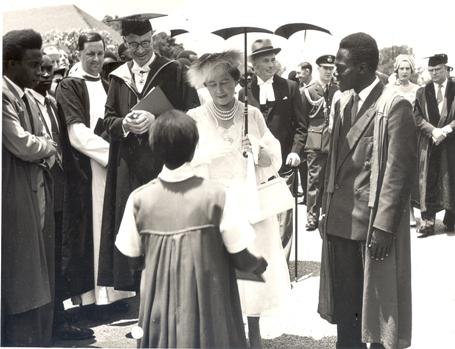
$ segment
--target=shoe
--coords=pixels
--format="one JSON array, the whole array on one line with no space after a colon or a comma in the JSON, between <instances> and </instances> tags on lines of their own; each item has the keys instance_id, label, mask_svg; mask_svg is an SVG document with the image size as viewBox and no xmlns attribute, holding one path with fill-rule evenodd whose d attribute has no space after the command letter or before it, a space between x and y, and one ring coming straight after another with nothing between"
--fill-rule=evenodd
<instances>
[{"instance_id":1,"label":"shoe","mask_svg":"<svg viewBox=\"0 0 455 349\"><path fill-rule=\"evenodd\" d=\"M62 340L82 340L94 338L94 331L89 328L83 328L72 325L65 323L54 330L53 337Z\"/></svg>"},{"instance_id":2,"label":"shoe","mask_svg":"<svg viewBox=\"0 0 455 349\"><path fill-rule=\"evenodd\" d=\"M424 224L419 227L417 231L417 232L422 235L418 236L418 238L425 238L429 236L431 236L435 234L434 227L434 225L432 225Z\"/></svg>"}]
</instances>

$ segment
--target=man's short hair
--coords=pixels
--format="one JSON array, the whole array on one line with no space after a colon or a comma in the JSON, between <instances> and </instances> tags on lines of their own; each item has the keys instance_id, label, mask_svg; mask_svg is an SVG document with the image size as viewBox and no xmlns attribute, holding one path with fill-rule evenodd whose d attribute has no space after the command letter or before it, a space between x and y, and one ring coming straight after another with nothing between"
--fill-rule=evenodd
<instances>
[{"instance_id":1,"label":"man's short hair","mask_svg":"<svg viewBox=\"0 0 455 349\"><path fill-rule=\"evenodd\" d=\"M164 163L168 168L173 169L178 168L186 162L191 161L199 138L196 122L190 117L183 112L178 110L171 110L164 113L153 122L150 128L150 133L149 141L152 149Z\"/></svg>"},{"instance_id":2,"label":"man's short hair","mask_svg":"<svg viewBox=\"0 0 455 349\"><path fill-rule=\"evenodd\" d=\"M99 33L95 32L88 32L80 34L80 35L78 39L78 50L80 51L84 50L84 47L85 43L102 41L103 45L104 48L105 46L104 40L103 38Z\"/></svg>"},{"instance_id":3,"label":"man's short hair","mask_svg":"<svg viewBox=\"0 0 455 349\"><path fill-rule=\"evenodd\" d=\"M31 29L26 29L24 30L16 30L10 31L3 36L3 58L4 66L5 68L5 63L12 60L19 61L23 58L24 52L29 49L33 50L34 49L41 50L42 46L42 39L41 35L37 32Z\"/></svg>"},{"instance_id":4,"label":"man's short hair","mask_svg":"<svg viewBox=\"0 0 455 349\"><path fill-rule=\"evenodd\" d=\"M367 63L368 67L373 71L377 70L379 59L379 51L376 42L374 38L367 34L362 32L358 32L347 36L340 41L339 49L344 49L348 50L350 54L350 58L354 64Z\"/></svg>"},{"instance_id":5,"label":"man's short hair","mask_svg":"<svg viewBox=\"0 0 455 349\"><path fill-rule=\"evenodd\" d=\"M301 70L304 69L308 69L311 74L313 69L312 66L309 62L303 62L299 64L299 66Z\"/></svg>"}]
</instances>

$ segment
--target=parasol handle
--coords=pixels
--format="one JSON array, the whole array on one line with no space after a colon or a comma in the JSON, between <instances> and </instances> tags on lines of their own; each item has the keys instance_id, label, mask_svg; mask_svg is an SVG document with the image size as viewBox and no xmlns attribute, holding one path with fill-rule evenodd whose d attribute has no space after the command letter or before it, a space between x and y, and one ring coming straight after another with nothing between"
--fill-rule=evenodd
<instances>
[{"instance_id":1,"label":"parasol handle","mask_svg":"<svg viewBox=\"0 0 455 349\"><path fill-rule=\"evenodd\" d=\"M244 28L244 78L245 88L244 86L245 91L244 104L244 135L246 136L248 133L248 93L247 72L247 30L248 29ZM246 159L248 153L244 150L243 155Z\"/></svg>"}]
</instances>

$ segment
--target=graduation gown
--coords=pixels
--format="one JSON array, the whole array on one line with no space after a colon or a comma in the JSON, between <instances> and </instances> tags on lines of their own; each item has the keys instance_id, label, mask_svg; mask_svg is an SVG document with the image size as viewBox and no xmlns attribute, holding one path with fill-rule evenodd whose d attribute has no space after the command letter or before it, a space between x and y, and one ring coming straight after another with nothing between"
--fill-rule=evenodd
<instances>
[{"instance_id":1,"label":"graduation gown","mask_svg":"<svg viewBox=\"0 0 455 349\"><path fill-rule=\"evenodd\" d=\"M190 87L186 79L186 69L183 65L157 55L150 65L150 71L141 94L136 88L134 81L134 74L131 73L132 61L125 63L111 73L111 80L106 105L104 124L107 132L111 140L111 144L104 202L98 277L98 285L111 286L120 290L137 290L138 286L139 274L130 270L129 259L120 253L114 244L128 196L133 190L155 178L161 170L163 164L148 146L148 133L141 135L129 134L125 137L122 126L123 117L130 112L131 108L155 86L159 86L175 108L185 111L200 104L196 90Z\"/></svg>"},{"instance_id":2,"label":"graduation gown","mask_svg":"<svg viewBox=\"0 0 455 349\"><path fill-rule=\"evenodd\" d=\"M68 126L74 124L81 123L90 128L90 99L84 79L77 77L67 77L57 86L56 95L59 121L62 127L61 132L63 159L63 166L65 175L64 182L64 193L62 233L62 272L65 282L66 298L82 294L94 288L94 265L93 261L94 255L92 213L92 174L90 158L71 146L68 133ZM105 133L103 138L107 139Z\"/></svg>"}]
</instances>

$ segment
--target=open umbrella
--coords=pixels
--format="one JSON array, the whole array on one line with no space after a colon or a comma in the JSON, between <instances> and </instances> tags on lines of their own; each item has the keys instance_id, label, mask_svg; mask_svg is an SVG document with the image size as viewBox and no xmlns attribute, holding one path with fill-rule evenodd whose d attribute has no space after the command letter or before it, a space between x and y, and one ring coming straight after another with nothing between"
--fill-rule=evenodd
<instances>
[{"instance_id":1,"label":"open umbrella","mask_svg":"<svg viewBox=\"0 0 455 349\"><path fill-rule=\"evenodd\" d=\"M247 81L247 33L253 33L251 32L273 34L273 32L269 30L262 28L256 27L242 26L237 27L230 27L217 30L211 33L219 36L226 40L231 37L236 35L243 34L244 36L244 81ZM245 125L244 130L245 136L248 132L248 100L247 93L245 93L245 98L244 102L245 104L244 111Z\"/></svg>"},{"instance_id":2,"label":"open umbrella","mask_svg":"<svg viewBox=\"0 0 455 349\"><path fill-rule=\"evenodd\" d=\"M188 31L184 29L171 29L170 32L170 37L174 37L181 34L188 33Z\"/></svg>"},{"instance_id":3,"label":"open umbrella","mask_svg":"<svg viewBox=\"0 0 455 349\"><path fill-rule=\"evenodd\" d=\"M307 30L312 30L324 32L331 35L330 31L326 29L312 24L304 23L289 23L279 27L275 30L274 34L284 37L285 39L289 39L293 34L299 31L305 31L305 41L306 39L306 34ZM297 190L298 192L297 168L295 168L295 176L293 192L295 201L294 227L294 233L295 239L294 243L295 249L295 268L294 279L297 283L298 279L298 213Z\"/></svg>"},{"instance_id":4,"label":"open umbrella","mask_svg":"<svg viewBox=\"0 0 455 349\"><path fill-rule=\"evenodd\" d=\"M283 37L287 39L289 39L290 36L299 31L305 31L305 40L306 38L306 34L307 30L312 30L324 32L330 35L332 35L330 31L326 29L312 24L304 23L290 23L283 25L276 29L274 33L276 35L282 36Z\"/></svg>"}]
</instances>

